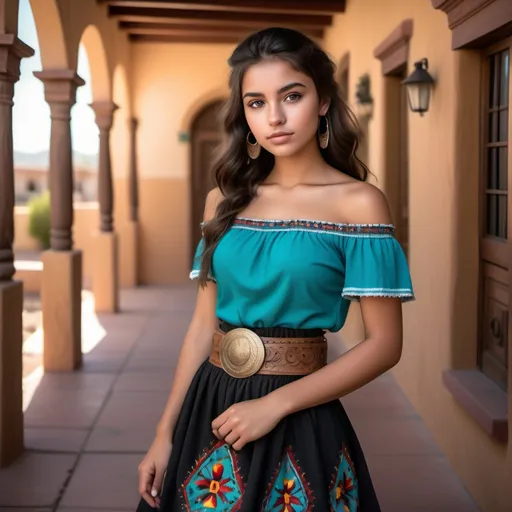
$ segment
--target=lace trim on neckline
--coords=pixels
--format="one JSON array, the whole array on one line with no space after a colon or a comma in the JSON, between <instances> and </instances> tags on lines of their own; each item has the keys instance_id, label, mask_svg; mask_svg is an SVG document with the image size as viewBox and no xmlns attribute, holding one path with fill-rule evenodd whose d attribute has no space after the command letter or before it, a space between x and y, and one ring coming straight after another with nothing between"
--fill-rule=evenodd
<instances>
[{"instance_id":1,"label":"lace trim on neckline","mask_svg":"<svg viewBox=\"0 0 512 512\"><path fill-rule=\"evenodd\" d=\"M339 223L328 221L322 221L302 219L291 219L287 220L271 219L261 219L245 217L236 217L234 221L234 225L239 226L243 226L266 229L287 228L299 228L317 230L329 232L364 233L389 234L393 234L395 230L395 226L391 224L376 223L372 224Z\"/></svg>"}]
</instances>

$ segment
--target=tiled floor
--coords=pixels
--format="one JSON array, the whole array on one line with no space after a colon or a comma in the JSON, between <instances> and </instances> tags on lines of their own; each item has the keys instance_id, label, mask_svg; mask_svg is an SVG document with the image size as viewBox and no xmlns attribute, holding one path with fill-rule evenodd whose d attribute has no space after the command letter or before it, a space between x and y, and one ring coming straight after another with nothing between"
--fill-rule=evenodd
<instances>
[{"instance_id":1,"label":"tiled floor","mask_svg":"<svg viewBox=\"0 0 512 512\"><path fill-rule=\"evenodd\" d=\"M0 510L78 512L133 511L137 502L137 467L150 443L170 387L180 345L188 325L195 297L194 286L178 288L145 288L122 292L122 314L95 317L84 307L84 344L88 347L82 370L72 374L33 375L25 381L24 391L27 453L10 468L0 471ZM474 512L478 510L449 466L420 419L389 373L342 400L363 446L381 503L383 512L424 512L434 510L444 512ZM343 350L335 337L330 340L333 354Z\"/></svg>"}]
</instances>

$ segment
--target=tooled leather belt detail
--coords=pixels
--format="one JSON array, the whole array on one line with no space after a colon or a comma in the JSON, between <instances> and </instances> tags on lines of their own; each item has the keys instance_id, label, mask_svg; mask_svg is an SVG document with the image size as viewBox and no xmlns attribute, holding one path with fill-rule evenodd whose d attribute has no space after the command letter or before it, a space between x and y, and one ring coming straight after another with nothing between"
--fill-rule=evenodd
<instances>
[{"instance_id":1,"label":"tooled leather belt detail","mask_svg":"<svg viewBox=\"0 0 512 512\"><path fill-rule=\"evenodd\" d=\"M313 372L325 366L327 361L327 343L324 336L313 338L285 338L261 337L249 329L243 328L238 328L225 333L219 330L214 331L212 349L209 360L212 364L225 370L229 375L239 378L244 378L255 374L274 375L305 375Z\"/></svg>"}]
</instances>

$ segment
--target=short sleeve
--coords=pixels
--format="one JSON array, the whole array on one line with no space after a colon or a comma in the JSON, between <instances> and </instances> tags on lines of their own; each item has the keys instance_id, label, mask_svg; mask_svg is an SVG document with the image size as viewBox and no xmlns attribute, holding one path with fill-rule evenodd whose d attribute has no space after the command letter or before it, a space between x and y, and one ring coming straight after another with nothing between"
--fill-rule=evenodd
<instances>
[{"instance_id":1,"label":"short sleeve","mask_svg":"<svg viewBox=\"0 0 512 512\"><path fill-rule=\"evenodd\" d=\"M364 235L362 236L349 236L344 239L345 267L345 277L342 295L346 299L358 301L360 297L370 296L381 297L393 297L400 298L402 302L411 301L415 299L409 268L403 249L393 235Z\"/></svg>"},{"instance_id":2,"label":"short sleeve","mask_svg":"<svg viewBox=\"0 0 512 512\"><path fill-rule=\"evenodd\" d=\"M201 238L197 246L195 254L193 259L191 271L189 275L190 279L196 279L199 277L200 269L201 262L204 249L204 240L205 239ZM207 280L214 282L216 281L212 268L210 271L208 275Z\"/></svg>"}]
</instances>

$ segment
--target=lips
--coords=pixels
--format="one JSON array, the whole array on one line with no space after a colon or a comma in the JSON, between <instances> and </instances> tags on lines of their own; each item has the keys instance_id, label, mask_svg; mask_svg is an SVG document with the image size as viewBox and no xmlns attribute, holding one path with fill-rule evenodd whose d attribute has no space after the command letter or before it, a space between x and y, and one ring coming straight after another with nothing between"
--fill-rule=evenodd
<instances>
[{"instance_id":1,"label":"lips","mask_svg":"<svg viewBox=\"0 0 512 512\"><path fill-rule=\"evenodd\" d=\"M275 132L275 133L269 136L268 138L269 140L283 138L290 136L293 134L290 132Z\"/></svg>"},{"instance_id":2,"label":"lips","mask_svg":"<svg viewBox=\"0 0 512 512\"><path fill-rule=\"evenodd\" d=\"M291 141L291 137L293 136L293 132L275 132L275 133L268 137L269 142L274 145L282 145L286 144Z\"/></svg>"}]
</instances>

